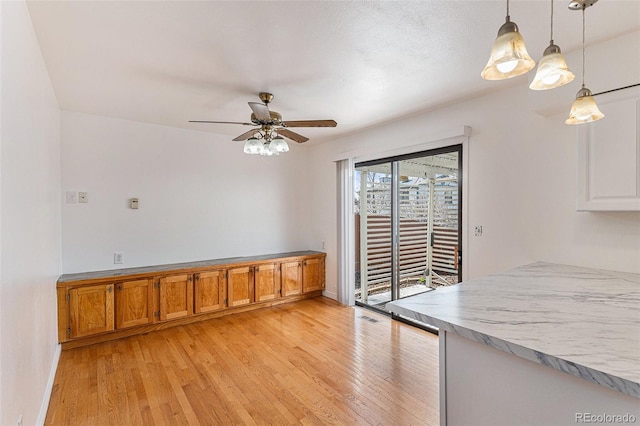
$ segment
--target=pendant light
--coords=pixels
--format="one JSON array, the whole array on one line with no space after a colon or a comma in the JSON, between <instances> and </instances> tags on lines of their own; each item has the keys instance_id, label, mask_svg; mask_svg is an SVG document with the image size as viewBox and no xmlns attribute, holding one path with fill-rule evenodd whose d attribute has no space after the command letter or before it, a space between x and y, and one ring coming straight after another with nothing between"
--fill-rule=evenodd
<instances>
[{"instance_id":1,"label":"pendant light","mask_svg":"<svg viewBox=\"0 0 640 426\"><path fill-rule=\"evenodd\" d=\"M289 147L285 140L281 136L277 136L273 138L269 144L269 149L277 153L282 153L287 152L289 151Z\"/></svg>"},{"instance_id":2,"label":"pendant light","mask_svg":"<svg viewBox=\"0 0 640 426\"><path fill-rule=\"evenodd\" d=\"M538 68L535 76L529 87L531 90L546 90L562 86L572 81L575 77L573 73L569 70L565 60L561 53L560 47L554 44L553 35L553 0L551 2L550 45L544 50L543 55L538 64Z\"/></svg>"},{"instance_id":3,"label":"pendant light","mask_svg":"<svg viewBox=\"0 0 640 426\"><path fill-rule=\"evenodd\" d=\"M274 146L276 145L272 144L271 132L270 132L266 134L266 135L262 145L263 148L259 155L268 156L280 155L279 154L279 152L272 148L276 147Z\"/></svg>"},{"instance_id":4,"label":"pendant light","mask_svg":"<svg viewBox=\"0 0 640 426\"><path fill-rule=\"evenodd\" d=\"M265 144L263 147L263 149L260 153L260 155L267 156L276 156L280 153L273 150L269 147L269 144Z\"/></svg>"},{"instance_id":5,"label":"pendant light","mask_svg":"<svg viewBox=\"0 0 640 426\"><path fill-rule=\"evenodd\" d=\"M481 74L482 78L488 80L502 80L518 76L523 74L535 67L535 62L529 55L526 49L524 41L515 22L510 22L509 9L509 0L507 0L507 10L506 21L500 28L496 39L493 44L489 60Z\"/></svg>"},{"instance_id":6,"label":"pendant light","mask_svg":"<svg viewBox=\"0 0 640 426\"><path fill-rule=\"evenodd\" d=\"M254 136L248 139L244 146L244 153L249 154L260 154L264 151L264 147L262 143L259 139Z\"/></svg>"},{"instance_id":7,"label":"pendant light","mask_svg":"<svg viewBox=\"0 0 640 426\"><path fill-rule=\"evenodd\" d=\"M569 116L564 123L569 124L580 124L587 123L601 119L605 116L598 108L590 90L585 87L584 79L585 73L585 9L594 4L598 0L580 0L571 2L569 7L574 10L582 10L582 23L583 29L582 36L582 60L583 64L582 73L582 88L577 92L576 99L573 103Z\"/></svg>"}]
</instances>

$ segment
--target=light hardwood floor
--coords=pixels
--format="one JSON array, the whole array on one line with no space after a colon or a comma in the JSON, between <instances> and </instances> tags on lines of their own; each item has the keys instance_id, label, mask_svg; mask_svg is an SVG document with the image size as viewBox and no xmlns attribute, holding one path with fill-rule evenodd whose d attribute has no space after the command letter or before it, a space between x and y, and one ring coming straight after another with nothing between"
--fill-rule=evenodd
<instances>
[{"instance_id":1,"label":"light hardwood floor","mask_svg":"<svg viewBox=\"0 0 640 426\"><path fill-rule=\"evenodd\" d=\"M345 307L327 298L316 298L234 315L62 352L45 424L93 425L274 424L329 424L438 425L438 341L436 336L361 308Z\"/></svg>"}]
</instances>

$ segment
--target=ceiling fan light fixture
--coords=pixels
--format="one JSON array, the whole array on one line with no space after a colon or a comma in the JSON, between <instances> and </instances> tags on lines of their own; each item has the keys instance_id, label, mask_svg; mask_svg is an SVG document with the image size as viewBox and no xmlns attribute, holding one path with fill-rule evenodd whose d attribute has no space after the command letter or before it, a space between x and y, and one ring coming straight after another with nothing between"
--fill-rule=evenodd
<instances>
[{"instance_id":1,"label":"ceiling fan light fixture","mask_svg":"<svg viewBox=\"0 0 640 426\"><path fill-rule=\"evenodd\" d=\"M244 146L244 153L252 155L258 154L262 154L265 148L264 147L261 141L255 137L250 137L246 142Z\"/></svg>"},{"instance_id":2,"label":"ceiling fan light fixture","mask_svg":"<svg viewBox=\"0 0 640 426\"><path fill-rule=\"evenodd\" d=\"M280 134L284 135L292 141L299 143L307 142L309 138L286 128L289 127L336 127L336 121L331 119L323 120L305 120L283 121L280 113L270 110L268 105L273 99L273 95L266 92L260 92L259 97L262 102L248 102L252 112L250 122L211 121L197 120L190 120L189 123L237 124L251 126L256 128L249 130L234 138L233 141L246 141L243 150L246 154L259 154L269 156L276 155L289 151L289 145Z\"/></svg>"},{"instance_id":3,"label":"ceiling fan light fixture","mask_svg":"<svg viewBox=\"0 0 640 426\"><path fill-rule=\"evenodd\" d=\"M275 136L277 137L273 138L269 144L269 149L275 152L280 153L284 153L289 151L289 147L286 141L280 136Z\"/></svg>"},{"instance_id":4,"label":"ceiling fan light fixture","mask_svg":"<svg viewBox=\"0 0 640 426\"><path fill-rule=\"evenodd\" d=\"M528 53L523 39L515 22L510 21L510 17L507 13L506 21L500 28L496 39L493 44L489 60L481 73L482 78L488 80L502 80L512 78L523 74L535 67L535 62Z\"/></svg>"},{"instance_id":5,"label":"ceiling fan light fixture","mask_svg":"<svg viewBox=\"0 0 640 426\"><path fill-rule=\"evenodd\" d=\"M582 124L596 121L604 117L604 115L599 109L590 90L583 86L577 93L575 101L573 102L569 116L566 120L564 124Z\"/></svg>"}]
</instances>

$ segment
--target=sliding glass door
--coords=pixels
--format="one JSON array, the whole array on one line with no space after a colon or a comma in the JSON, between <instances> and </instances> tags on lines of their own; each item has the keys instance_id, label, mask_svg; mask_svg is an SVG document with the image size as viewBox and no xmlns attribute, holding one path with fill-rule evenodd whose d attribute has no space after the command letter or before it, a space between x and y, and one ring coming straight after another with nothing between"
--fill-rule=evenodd
<instances>
[{"instance_id":1,"label":"sliding glass door","mask_svg":"<svg viewBox=\"0 0 640 426\"><path fill-rule=\"evenodd\" d=\"M461 261L461 145L436 150L356 164L354 178L356 260L355 303L382 310L387 302L412 295L430 291L440 286L453 284L460 281Z\"/></svg>"}]
</instances>

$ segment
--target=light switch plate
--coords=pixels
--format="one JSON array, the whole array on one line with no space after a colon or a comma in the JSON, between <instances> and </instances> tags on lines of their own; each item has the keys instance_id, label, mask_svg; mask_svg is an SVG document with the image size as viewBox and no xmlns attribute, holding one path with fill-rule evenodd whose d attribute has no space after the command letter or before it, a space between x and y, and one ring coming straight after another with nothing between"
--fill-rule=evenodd
<instances>
[{"instance_id":1,"label":"light switch plate","mask_svg":"<svg viewBox=\"0 0 640 426\"><path fill-rule=\"evenodd\" d=\"M74 191L66 191L66 203L77 203L77 193Z\"/></svg>"},{"instance_id":2,"label":"light switch plate","mask_svg":"<svg viewBox=\"0 0 640 426\"><path fill-rule=\"evenodd\" d=\"M86 192L79 192L78 195L78 202L81 203L88 203L88 193Z\"/></svg>"},{"instance_id":3,"label":"light switch plate","mask_svg":"<svg viewBox=\"0 0 640 426\"><path fill-rule=\"evenodd\" d=\"M139 207L139 202L138 198L131 198L130 201L130 208L133 209L138 209Z\"/></svg>"}]
</instances>

